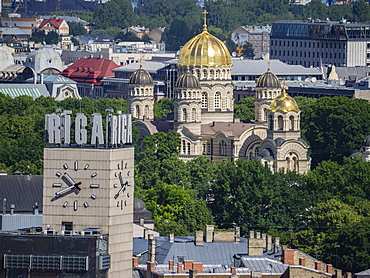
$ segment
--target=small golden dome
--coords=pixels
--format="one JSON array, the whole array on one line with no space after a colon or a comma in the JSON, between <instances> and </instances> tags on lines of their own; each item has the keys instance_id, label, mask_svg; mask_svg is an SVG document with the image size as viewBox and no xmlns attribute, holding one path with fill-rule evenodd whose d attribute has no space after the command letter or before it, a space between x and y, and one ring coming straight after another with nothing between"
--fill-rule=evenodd
<instances>
[{"instance_id":1,"label":"small golden dome","mask_svg":"<svg viewBox=\"0 0 370 278\"><path fill-rule=\"evenodd\" d=\"M299 109L297 104L295 100L286 93L285 87L283 87L283 91L282 92L279 96L272 100L271 104L270 105L270 110L273 112L279 111L286 112L294 111L299 112Z\"/></svg>"},{"instance_id":2,"label":"small golden dome","mask_svg":"<svg viewBox=\"0 0 370 278\"><path fill-rule=\"evenodd\" d=\"M206 18L204 17L203 33L199 34L187 42L183 47L180 52L178 60L178 65L183 66L200 66L198 67L207 66L232 66L231 58L229 50L223 42L211 34L207 31ZM203 13L204 15L208 12L204 11Z\"/></svg>"},{"instance_id":3,"label":"small golden dome","mask_svg":"<svg viewBox=\"0 0 370 278\"><path fill-rule=\"evenodd\" d=\"M277 76L270 71L270 61L269 64L267 72L260 76L257 81L256 87L259 88L280 88L281 86L281 84Z\"/></svg>"}]
</instances>

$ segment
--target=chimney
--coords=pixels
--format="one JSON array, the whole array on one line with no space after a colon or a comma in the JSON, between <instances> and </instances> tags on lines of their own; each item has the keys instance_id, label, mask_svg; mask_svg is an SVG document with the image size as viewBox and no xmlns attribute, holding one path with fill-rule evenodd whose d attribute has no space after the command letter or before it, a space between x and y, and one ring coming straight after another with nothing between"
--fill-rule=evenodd
<instances>
[{"instance_id":1,"label":"chimney","mask_svg":"<svg viewBox=\"0 0 370 278\"><path fill-rule=\"evenodd\" d=\"M147 272L154 272L155 270L155 262L147 262Z\"/></svg>"},{"instance_id":2,"label":"chimney","mask_svg":"<svg viewBox=\"0 0 370 278\"><path fill-rule=\"evenodd\" d=\"M333 272L333 268L331 264L328 264L327 267L327 271L325 272L332 274Z\"/></svg>"},{"instance_id":3,"label":"chimney","mask_svg":"<svg viewBox=\"0 0 370 278\"><path fill-rule=\"evenodd\" d=\"M194 261L192 260L185 260L184 263L184 270L188 270L192 269L192 265Z\"/></svg>"},{"instance_id":4,"label":"chimney","mask_svg":"<svg viewBox=\"0 0 370 278\"><path fill-rule=\"evenodd\" d=\"M38 211L39 206L37 202L36 202L34 206L33 207L33 213L34 215L38 215L39 213L39 209Z\"/></svg>"},{"instance_id":5,"label":"chimney","mask_svg":"<svg viewBox=\"0 0 370 278\"><path fill-rule=\"evenodd\" d=\"M10 214L13 215L14 215L15 204L10 204Z\"/></svg>"},{"instance_id":6,"label":"chimney","mask_svg":"<svg viewBox=\"0 0 370 278\"><path fill-rule=\"evenodd\" d=\"M148 244L149 258L150 262L155 262L155 258L156 244L156 240L154 239L154 235L150 234L149 236L148 234Z\"/></svg>"},{"instance_id":7,"label":"chimney","mask_svg":"<svg viewBox=\"0 0 370 278\"><path fill-rule=\"evenodd\" d=\"M294 262L294 249L285 249L283 252L283 263L285 264L292 265L296 264Z\"/></svg>"},{"instance_id":8,"label":"chimney","mask_svg":"<svg viewBox=\"0 0 370 278\"><path fill-rule=\"evenodd\" d=\"M195 245L199 246L203 246L203 231L196 231L195 234Z\"/></svg>"},{"instance_id":9,"label":"chimney","mask_svg":"<svg viewBox=\"0 0 370 278\"><path fill-rule=\"evenodd\" d=\"M132 263L133 261L133 267L137 267L139 263L139 258L137 257L133 257Z\"/></svg>"},{"instance_id":10,"label":"chimney","mask_svg":"<svg viewBox=\"0 0 370 278\"><path fill-rule=\"evenodd\" d=\"M254 231L253 231L248 232L250 233L249 238L254 238Z\"/></svg>"},{"instance_id":11,"label":"chimney","mask_svg":"<svg viewBox=\"0 0 370 278\"><path fill-rule=\"evenodd\" d=\"M315 262L315 269L321 271L322 269L322 263L320 262Z\"/></svg>"},{"instance_id":12,"label":"chimney","mask_svg":"<svg viewBox=\"0 0 370 278\"><path fill-rule=\"evenodd\" d=\"M192 265L192 269L197 271L197 273L203 273L203 263L199 262L193 262Z\"/></svg>"},{"instance_id":13,"label":"chimney","mask_svg":"<svg viewBox=\"0 0 370 278\"><path fill-rule=\"evenodd\" d=\"M299 265L304 266L306 266L306 260L303 258L299 258Z\"/></svg>"},{"instance_id":14,"label":"chimney","mask_svg":"<svg viewBox=\"0 0 370 278\"><path fill-rule=\"evenodd\" d=\"M259 239L261 238L261 233L260 232L256 232L256 238Z\"/></svg>"},{"instance_id":15,"label":"chimney","mask_svg":"<svg viewBox=\"0 0 370 278\"><path fill-rule=\"evenodd\" d=\"M214 229L214 225L206 225L206 242L213 242L213 235Z\"/></svg>"},{"instance_id":16,"label":"chimney","mask_svg":"<svg viewBox=\"0 0 370 278\"><path fill-rule=\"evenodd\" d=\"M149 230L150 229L146 228L144 230L144 239L148 239L149 235Z\"/></svg>"},{"instance_id":17,"label":"chimney","mask_svg":"<svg viewBox=\"0 0 370 278\"><path fill-rule=\"evenodd\" d=\"M140 226L144 226L144 219L142 218L139 219L139 224Z\"/></svg>"},{"instance_id":18,"label":"chimney","mask_svg":"<svg viewBox=\"0 0 370 278\"><path fill-rule=\"evenodd\" d=\"M232 275L236 275L236 267L231 267L231 273Z\"/></svg>"},{"instance_id":19,"label":"chimney","mask_svg":"<svg viewBox=\"0 0 370 278\"><path fill-rule=\"evenodd\" d=\"M177 273L182 273L182 263L178 262L180 263L177 263Z\"/></svg>"},{"instance_id":20,"label":"chimney","mask_svg":"<svg viewBox=\"0 0 370 278\"><path fill-rule=\"evenodd\" d=\"M275 250L274 251L275 253L279 252L280 239L281 238L277 237L276 236L274 244Z\"/></svg>"},{"instance_id":21,"label":"chimney","mask_svg":"<svg viewBox=\"0 0 370 278\"><path fill-rule=\"evenodd\" d=\"M169 260L169 270L172 271L174 270L174 261L173 260Z\"/></svg>"},{"instance_id":22,"label":"chimney","mask_svg":"<svg viewBox=\"0 0 370 278\"><path fill-rule=\"evenodd\" d=\"M169 239L170 244L171 243L174 243L174 234L170 234L168 239Z\"/></svg>"},{"instance_id":23,"label":"chimney","mask_svg":"<svg viewBox=\"0 0 370 278\"><path fill-rule=\"evenodd\" d=\"M189 278L196 278L197 276L197 270L192 270L194 269L190 270L189 271Z\"/></svg>"},{"instance_id":24,"label":"chimney","mask_svg":"<svg viewBox=\"0 0 370 278\"><path fill-rule=\"evenodd\" d=\"M266 244L266 248L267 250L271 250L272 248L272 237L271 235L267 235Z\"/></svg>"},{"instance_id":25,"label":"chimney","mask_svg":"<svg viewBox=\"0 0 370 278\"><path fill-rule=\"evenodd\" d=\"M3 215L7 214L6 213L6 204L7 200L8 199L4 198L2 203L3 207Z\"/></svg>"},{"instance_id":26,"label":"chimney","mask_svg":"<svg viewBox=\"0 0 370 278\"><path fill-rule=\"evenodd\" d=\"M234 230L234 240L236 243L240 243L240 227L235 227Z\"/></svg>"}]
</instances>

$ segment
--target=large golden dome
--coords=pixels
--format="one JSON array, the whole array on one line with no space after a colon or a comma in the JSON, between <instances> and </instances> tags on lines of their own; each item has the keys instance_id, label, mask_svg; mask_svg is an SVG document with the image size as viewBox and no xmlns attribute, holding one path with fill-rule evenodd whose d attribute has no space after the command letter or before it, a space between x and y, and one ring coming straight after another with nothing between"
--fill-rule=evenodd
<instances>
[{"instance_id":1,"label":"large golden dome","mask_svg":"<svg viewBox=\"0 0 370 278\"><path fill-rule=\"evenodd\" d=\"M278 111L287 112L294 111L299 112L299 109L297 104L295 100L287 94L285 88L283 88L283 90L281 94L277 97L271 101L270 108L271 111L274 112Z\"/></svg>"},{"instance_id":2,"label":"large golden dome","mask_svg":"<svg viewBox=\"0 0 370 278\"><path fill-rule=\"evenodd\" d=\"M199 34L187 42L183 47L180 52L178 60L178 65L183 66L232 66L231 57L229 51L224 43L220 40L208 32L206 22L205 22L203 26L203 32Z\"/></svg>"}]
</instances>

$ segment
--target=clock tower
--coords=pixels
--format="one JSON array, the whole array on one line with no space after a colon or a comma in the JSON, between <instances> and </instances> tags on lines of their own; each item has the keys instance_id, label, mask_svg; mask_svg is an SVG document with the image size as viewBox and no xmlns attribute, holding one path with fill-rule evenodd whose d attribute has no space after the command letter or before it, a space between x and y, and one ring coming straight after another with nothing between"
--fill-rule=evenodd
<instances>
[{"instance_id":1,"label":"clock tower","mask_svg":"<svg viewBox=\"0 0 370 278\"><path fill-rule=\"evenodd\" d=\"M108 235L107 255L110 255L110 265L107 277L132 277L133 204L134 196L134 147L126 144L131 142L131 115L123 115L119 113L116 117L109 114L107 120L106 137L103 133L101 115L93 114L91 122L93 123L90 136L91 140L96 140L95 144L87 144L87 139L76 133L78 129L75 125L75 141L85 140L84 144L66 144L69 125L64 124L73 122L70 117L66 122L65 116L72 116L66 113L46 115L46 129L49 143L55 144L44 148L43 215L43 230L50 230L54 233L69 235ZM81 134L90 132L88 130L80 126ZM76 118L76 126L82 123ZM98 115L98 119L92 119Z\"/></svg>"}]
</instances>

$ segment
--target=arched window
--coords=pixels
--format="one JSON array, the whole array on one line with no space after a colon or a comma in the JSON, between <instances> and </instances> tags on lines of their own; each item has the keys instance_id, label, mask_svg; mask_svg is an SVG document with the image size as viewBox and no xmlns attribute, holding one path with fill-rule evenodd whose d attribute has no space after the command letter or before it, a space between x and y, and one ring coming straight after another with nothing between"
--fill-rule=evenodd
<instances>
[{"instance_id":1,"label":"arched window","mask_svg":"<svg viewBox=\"0 0 370 278\"><path fill-rule=\"evenodd\" d=\"M215 97L215 101L214 106L215 104L215 108L220 108L221 93L220 92L216 92Z\"/></svg>"},{"instance_id":2,"label":"arched window","mask_svg":"<svg viewBox=\"0 0 370 278\"><path fill-rule=\"evenodd\" d=\"M206 79L207 79L207 70L204 69L203 72L203 78Z\"/></svg>"},{"instance_id":3,"label":"arched window","mask_svg":"<svg viewBox=\"0 0 370 278\"><path fill-rule=\"evenodd\" d=\"M259 147L256 147L254 150L254 156L255 158L258 157L259 151Z\"/></svg>"},{"instance_id":4,"label":"arched window","mask_svg":"<svg viewBox=\"0 0 370 278\"><path fill-rule=\"evenodd\" d=\"M269 122L268 120L269 124L269 129L272 130L274 129L274 120L272 115L269 116Z\"/></svg>"},{"instance_id":5,"label":"arched window","mask_svg":"<svg viewBox=\"0 0 370 278\"><path fill-rule=\"evenodd\" d=\"M192 121L195 122L196 120L196 109L194 108L192 108Z\"/></svg>"},{"instance_id":6,"label":"arched window","mask_svg":"<svg viewBox=\"0 0 370 278\"><path fill-rule=\"evenodd\" d=\"M135 107L135 116L138 120L140 117L140 107L141 106L137 105Z\"/></svg>"},{"instance_id":7,"label":"arched window","mask_svg":"<svg viewBox=\"0 0 370 278\"><path fill-rule=\"evenodd\" d=\"M144 112L145 113L144 116L145 118L149 118L149 105L145 105Z\"/></svg>"},{"instance_id":8,"label":"arched window","mask_svg":"<svg viewBox=\"0 0 370 278\"><path fill-rule=\"evenodd\" d=\"M208 96L206 92L202 92L202 99L201 108L208 108Z\"/></svg>"},{"instance_id":9,"label":"arched window","mask_svg":"<svg viewBox=\"0 0 370 278\"><path fill-rule=\"evenodd\" d=\"M213 78L214 74L214 70L210 70L209 74L211 79Z\"/></svg>"},{"instance_id":10,"label":"arched window","mask_svg":"<svg viewBox=\"0 0 370 278\"><path fill-rule=\"evenodd\" d=\"M292 160L293 160L293 169L291 170L298 172L298 161L297 157L294 156Z\"/></svg>"},{"instance_id":11,"label":"arched window","mask_svg":"<svg viewBox=\"0 0 370 278\"><path fill-rule=\"evenodd\" d=\"M225 156L226 154L226 142L223 140L221 140L219 144L219 155L221 156Z\"/></svg>"},{"instance_id":12,"label":"arched window","mask_svg":"<svg viewBox=\"0 0 370 278\"><path fill-rule=\"evenodd\" d=\"M187 121L187 112L186 108L183 108L182 111L182 121L185 122Z\"/></svg>"},{"instance_id":13,"label":"arched window","mask_svg":"<svg viewBox=\"0 0 370 278\"><path fill-rule=\"evenodd\" d=\"M278 116L278 128L279 130L283 130L283 118L280 114L280 116Z\"/></svg>"},{"instance_id":14,"label":"arched window","mask_svg":"<svg viewBox=\"0 0 370 278\"><path fill-rule=\"evenodd\" d=\"M292 115L289 117L290 125L290 130L294 130L294 117Z\"/></svg>"},{"instance_id":15,"label":"arched window","mask_svg":"<svg viewBox=\"0 0 370 278\"><path fill-rule=\"evenodd\" d=\"M185 154L186 154L186 144L185 140L182 140L182 153Z\"/></svg>"},{"instance_id":16,"label":"arched window","mask_svg":"<svg viewBox=\"0 0 370 278\"><path fill-rule=\"evenodd\" d=\"M225 108L229 110L233 110L231 108L231 96L230 92L227 92L226 105L226 107Z\"/></svg>"},{"instance_id":17,"label":"arched window","mask_svg":"<svg viewBox=\"0 0 370 278\"><path fill-rule=\"evenodd\" d=\"M268 110L269 109L265 108L263 110L263 121L267 121L267 116Z\"/></svg>"},{"instance_id":18,"label":"arched window","mask_svg":"<svg viewBox=\"0 0 370 278\"><path fill-rule=\"evenodd\" d=\"M206 155L207 153L207 142L204 142L202 146L203 147L202 150L202 155Z\"/></svg>"},{"instance_id":19,"label":"arched window","mask_svg":"<svg viewBox=\"0 0 370 278\"><path fill-rule=\"evenodd\" d=\"M290 170L290 159L288 156L286 159L286 167L287 171Z\"/></svg>"},{"instance_id":20,"label":"arched window","mask_svg":"<svg viewBox=\"0 0 370 278\"><path fill-rule=\"evenodd\" d=\"M187 154L190 155L191 145L188 141L187 146Z\"/></svg>"}]
</instances>

